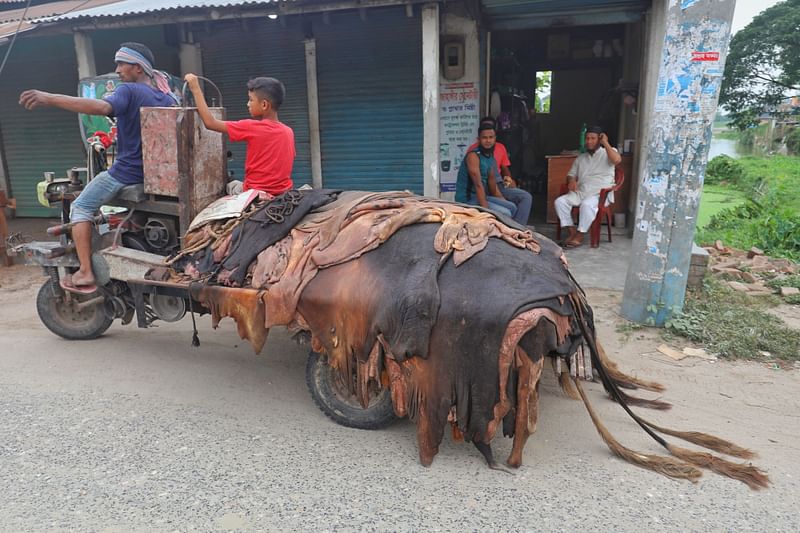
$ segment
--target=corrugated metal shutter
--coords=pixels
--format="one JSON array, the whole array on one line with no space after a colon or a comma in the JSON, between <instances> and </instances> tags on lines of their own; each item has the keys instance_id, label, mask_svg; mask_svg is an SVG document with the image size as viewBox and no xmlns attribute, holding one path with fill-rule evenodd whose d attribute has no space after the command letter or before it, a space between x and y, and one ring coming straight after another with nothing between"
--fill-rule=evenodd
<instances>
[{"instance_id":1,"label":"corrugated metal shutter","mask_svg":"<svg viewBox=\"0 0 800 533\"><path fill-rule=\"evenodd\" d=\"M262 20L249 20L245 26L236 21L226 21L212 24L209 32L204 32L200 37L203 53L204 74L221 88L229 121L249 118L246 105L247 99L246 83L250 79L260 76L274 77L283 82L286 88L286 98L279 112L279 119L294 130L297 153L293 173L294 186L311 183L310 152L304 37L298 17L289 18L286 28L266 18ZM229 149L234 153L234 160L229 163L229 169L234 170L236 179L244 179L245 143L229 143Z\"/></svg>"},{"instance_id":2,"label":"corrugated metal shutter","mask_svg":"<svg viewBox=\"0 0 800 533\"><path fill-rule=\"evenodd\" d=\"M171 26L159 25L133 28L123 28L111 30L97 30L90 33L94 50L97 74L113 72L115 68L114 55L121 43L128 42L138 42L146 45L154 54L156 61L156 68L177 76L180 76L180 64L177 45L167 44L165 35L166 31L178 32Z\"/></svg>"},{"instance_id":3,"label":"corrugated metal shutter","mask_svg":"<svg viewBox=\"0 0 800 533\"><path fill-rule=\"evenodd\" d=\"M20 38L11 53L0 83L0 129L3 135L4 153L9 173L12 194L17 200L17 217L44 217L57 216L59 211L39 206L36 194L36 183L42 180L44 171L54 171L59 176L63 176L68 168L85 164L77 117L74 113L51 109L24 110L18 103L19 95L23 90L32 88L75 96L77 89L77 68L72 37L66 36Z\"/></svg>"},{"instance_id":4,"label":"corrugated metal shutter","mask_svg":"<svg viewBox=\"0 0 800 533\"><path fill-rule=\"evenodd\" d=\"M317 42L318 78L323 179L324 187L369 190L389 190L408 189L419 194L423 193L423 145L421 24L418 11L413 18L407 17L403 8L369 9L364 22L356 12L331 14L329 24L314 21L314 32Z\"/></svg>"}]
</instances>

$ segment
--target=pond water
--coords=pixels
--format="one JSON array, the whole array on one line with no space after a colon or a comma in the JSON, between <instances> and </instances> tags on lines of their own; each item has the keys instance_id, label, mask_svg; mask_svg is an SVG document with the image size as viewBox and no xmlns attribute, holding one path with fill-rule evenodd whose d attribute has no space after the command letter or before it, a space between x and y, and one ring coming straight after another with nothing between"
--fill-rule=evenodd
<instances>
[{"instance_id":1,"label":"pond water","mask_svg":"<svg viewBox=\"0 0 800 533\"><path fill-rule=\"evenodd\" d=\"M709 149L708 159L709 161L719 155L727 155L733 158L739 158L742 154L737 149L737 143L735 140L712 137Z\"/></svg>"}]
</instances>

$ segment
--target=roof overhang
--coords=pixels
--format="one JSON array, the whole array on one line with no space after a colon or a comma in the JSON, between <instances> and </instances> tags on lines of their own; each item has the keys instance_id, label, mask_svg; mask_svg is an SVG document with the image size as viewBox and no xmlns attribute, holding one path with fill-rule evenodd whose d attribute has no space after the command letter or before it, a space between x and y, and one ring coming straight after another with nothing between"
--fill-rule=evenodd
<instances>
[{"instance_id":1,"label":"roof overhang","mask_svg":"<svg viewBox=\"0 0 800 533\"><path fill-rule=\"evenodd\" d=\"M640 20L651 4L651 0L480 0L485 18L491 30L513 30L555 27L629 23Z\"/></svg>"},{"instance_id":2,"label":"roof overhang","mask_svg":"<svg viewBox=\"0 0 800 533\"><path fill-rule=\"evenodd\" d=\"M242 0L160 0L117 0L111 5L90 9L84 9L60 16L49 17L36 20L34 24L47 26L66 25L73 29L98 29L145 26L174 23L207 22L220 20L254 18L270 15L286 16L346 10L361 10L371 8L425 3L431 0L341 0L337 1L315 0L268 0L264 1Z\"/></svg>"},{"instance_id":3,"label":"roof overhang","mask_svg":"<svg viewBox=\"0 0 800 533\"><path fill-rule=\"evenodd\" d=\"M27 10L23 7L15 9L0 11L0 47L12 39L14 34L27 32L36 29L38 20L47 17L63 16L77 10L90 9L115 3L120 0L63 0L59 1L30 6Z\"/></svg>"}]
</instances>

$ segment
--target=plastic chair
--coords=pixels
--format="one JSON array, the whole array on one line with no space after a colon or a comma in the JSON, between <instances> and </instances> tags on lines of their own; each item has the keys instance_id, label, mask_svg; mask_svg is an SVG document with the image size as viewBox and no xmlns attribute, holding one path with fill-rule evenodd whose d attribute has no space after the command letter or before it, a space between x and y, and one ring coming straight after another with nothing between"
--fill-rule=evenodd
<instances>
[{"instance_id":1,"label":"plastic chair","mask_svg":"<svg viewBox=\"0 0 800 533\"><path fill-rule=\"evenodd\" d=\"M615 167L615 186L600 190L597 214L589 230L591 248L599 247L601 228L602 223L605 221L608 229L608 241L612 242L611 230L612 222L612 215L614 211L614 203L606 204L606 200L609 192L615 192L620 190L624 183L624 171L621 164ZM575 221L579 215L579 206L573 207L571 214ZM556 239L560 241L561 237L560 219L557 223L556 234ZM563 184L560 193L562 195L568 192L567 185Z\"/></svg>"}]
</instances>

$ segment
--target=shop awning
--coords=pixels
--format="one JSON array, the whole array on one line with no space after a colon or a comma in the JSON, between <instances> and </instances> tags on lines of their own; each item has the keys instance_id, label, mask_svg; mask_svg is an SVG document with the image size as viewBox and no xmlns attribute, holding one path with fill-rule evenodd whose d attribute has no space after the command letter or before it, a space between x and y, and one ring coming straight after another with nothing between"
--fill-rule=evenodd
<instances>
[{"instance_id":1,"label":"shop awning","mask_svg":"<svg viewBox=\"0 0 800 533\"><path fill-rule=\"evenodd\" d=\"M490 23L492 31L537 28L627 23L641 19L644 12L651 4L651 0L481 0L483 11Z\"/></svg>"}]
</instances>

